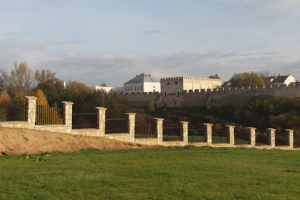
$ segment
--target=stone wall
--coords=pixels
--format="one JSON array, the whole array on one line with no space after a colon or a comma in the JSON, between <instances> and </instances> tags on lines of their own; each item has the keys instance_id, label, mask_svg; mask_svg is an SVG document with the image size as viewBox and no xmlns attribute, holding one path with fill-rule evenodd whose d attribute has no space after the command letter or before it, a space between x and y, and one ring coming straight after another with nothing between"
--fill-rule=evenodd
<instances>
[{"instance_id":1,"label":"stone wall","mask_svg":"<svg viewBox=\"0 0 300 200\"><path fill-rule=\"evenodd\" d=\"M179 95L174 92L165 94L163 88L161 94L155 94L152 96L148 94L128 95L130 94L124 96L129 102L131 106L138 107L149 106L150 101L155 101L157 106L177 107L194 106L206 106L217 107L227 105L234 105L243 106L248 105L249 101L254 97L266 99L283 98L287 98L291 96L300 97L300 85L289 86L289 87L281 85L282 86L271 86L265 87L261 86L257 87L241 87L235 88L207 89L205 92L205 89L192 91L192 90L180 92ZM175 80L170 79L172 80L168 80L172 86L174 91L179 90L183 83L182 82L178 82L177 85L173 83L179 80L173 79ZM162 87L164 86L162 82Z\"/></svg>"},{"instance_id":2,"label":"stone wall","mask_svg":"<svg viewBox=\"0 0 300 200\"><path fill-rule=\"evenodd\" d=\"M294 135L293 130L286 129L286 133L288 140L286 146L276 147L275 142L275 129L269 128L269 145L260 146L256 146L255 127L248 127L248 144L242 145L235 145L234 139L234 126L227 126L228 139L226 143L213 144L212 135L212 124L205 124L205 142L191 143L188 142L188 122L184 121L180 122L181 126L180 131L181 138L177 141L163 141L163 118L155 118L156 123L155 134L155 138L135 138L135 113L127 113L128 117L128 133L123 133L105 134L105 114L106 108L98 107L98 128L94 129L72 129L72 102L64 102L64 125L33 125L36 115L33 111L36 104L36 99L26 97L32 101L27 101L28 105L27 104L28 109L31 113L27 115L27 121L17 122L19 121L9 122L11 121L0 122L0 127L23 128L41 130L78 135L88 136L105 137L111 139L127 142L140 144L151 145L176 146L183 146L188 145L201 146L224 147L234 147L257 148L261 148L270 149L274 148L285 149L294 149ZM275 93L281 88L276 88L273 92Z\"/></svg>"}]
</instances>

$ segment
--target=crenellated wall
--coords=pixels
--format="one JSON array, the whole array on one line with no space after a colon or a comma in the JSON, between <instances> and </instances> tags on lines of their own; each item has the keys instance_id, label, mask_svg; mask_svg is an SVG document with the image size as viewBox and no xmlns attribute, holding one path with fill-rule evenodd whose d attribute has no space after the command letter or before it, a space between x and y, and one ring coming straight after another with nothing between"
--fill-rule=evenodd
<instances>
[{"instance_id":1,"label":"crenellated wall","mask_svg":"<svg viewBox=\"0 0 300 200\"><path fill-rule=\"evenodd\" d=\"M270 86L264 87L265 86L251 87L225 88L211 90L211 89L194 90L184 91L178 93L144 94L127 95L123 96L129 101L129 103L133 106L137 107L148 106L151 101L155 101L158 106L176 107L191 106L207 106L216 107L226 105L241 105L239 106L247 105L250 99L254 97L258 97L266 99L281 98L287 98L291 96L300 97L300 85L294 85L289 87L281 85L275 87ZM173 79L174 81L179 79ZM171 79L165 79L168 80L173 80Z\"/></svg>"}]
</instances>

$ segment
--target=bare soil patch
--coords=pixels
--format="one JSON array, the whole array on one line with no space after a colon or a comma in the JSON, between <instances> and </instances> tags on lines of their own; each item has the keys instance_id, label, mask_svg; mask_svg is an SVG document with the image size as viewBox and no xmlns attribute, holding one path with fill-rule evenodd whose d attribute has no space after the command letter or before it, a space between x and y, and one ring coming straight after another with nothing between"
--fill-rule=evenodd
<instances>
[{"instance_id":1,"label":"bare soil patch","mask_svg":"<svg viewBox=\"0 0 300 200\"><path fill-rule=\"evenodd\" d=\"M75 151L83 149L90 149L88 148L96 149L111 150L128 149L151 148L151 146L143 145L142 146L119 141L100 137L84 136L74 135L63 133L55 133L47 131L43 131L24 129L8 128L0 127L0 152L8 151L14 154L38 154L44 152L60 152Z\"/></svg>"}]
</instances>

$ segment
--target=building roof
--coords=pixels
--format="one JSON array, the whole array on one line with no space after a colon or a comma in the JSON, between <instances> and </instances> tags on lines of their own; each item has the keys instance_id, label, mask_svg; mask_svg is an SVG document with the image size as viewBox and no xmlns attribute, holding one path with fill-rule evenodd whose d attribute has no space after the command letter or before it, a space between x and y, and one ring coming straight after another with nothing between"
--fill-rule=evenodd
<instances>
[{"instance_id":1,"label":"building roof","mask_svg":"<svg viewBox=\"0 0 300 200\"><path fill-rule=\"evenodd\" d=\"M136 75L136 77L132 79L125 83L124 84L138 83L149 82L160 82L160 80L151 76L149 73L149 75L142 73L144 74Z\"/></svg>"},{"instance_id":2,"label":"building roof","mask_svg":"<svg viewBox=\"0 0 300 200\"><path fill-rule=\"evenodd\" d=\"M278 75L280 76L275 76L274 81L273 79L272 83L282 83L287 79L289 75L285 76L282 76Z\"/></svg>"}]
</instances>

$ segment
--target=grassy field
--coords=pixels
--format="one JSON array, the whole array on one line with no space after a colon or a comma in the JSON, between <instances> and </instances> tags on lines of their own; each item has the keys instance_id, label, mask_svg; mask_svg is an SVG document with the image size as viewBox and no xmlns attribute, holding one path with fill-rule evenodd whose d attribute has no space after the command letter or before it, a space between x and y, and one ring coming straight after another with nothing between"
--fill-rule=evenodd
<instances>
[{"instance_id":1,"label":"grassy field","mask_svg":"<svg viewBox=\"0 0 300 200\"><path fill-rule=\"evenodd\" d=\"M42 155L21 156L13 155L0 157L0 199L135 199L268 199L299 199L300 193L300 151L266 150L234 148L215 148L205 147L201 148L188 146L186 147L179 147L115 151L85 150L77 152L41 154Z\"/></svg>"}]
</instances>

